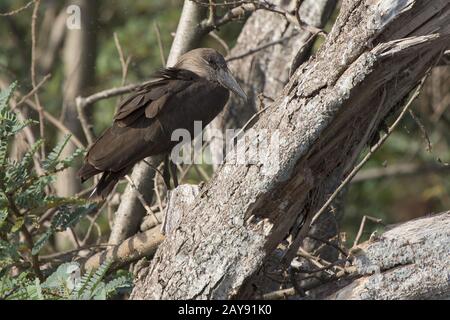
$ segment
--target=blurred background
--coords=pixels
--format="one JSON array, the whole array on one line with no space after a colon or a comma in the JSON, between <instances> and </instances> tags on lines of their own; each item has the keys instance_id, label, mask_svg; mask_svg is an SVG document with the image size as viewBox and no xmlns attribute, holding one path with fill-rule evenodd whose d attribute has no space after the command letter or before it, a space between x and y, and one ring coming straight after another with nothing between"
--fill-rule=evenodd
<instances>
[{"instance_id":1,"label":"blurred background","mask_svg":"<svg viewBox=\"0 0 450 320\"><path fill-rule=\"evenodd\" d=\"M152 73L163 66L162 56L167 57L182 8L182 0L140 0L132 1L104 0L87 0L71 1L80 5L83 11L94 18L81 21L87 24L80 30L67 30L64 19L66 2L58 0L44 0L41 4L37 29L36 67L38 80L51 72L51 77L40 92L40 100L46 111L65 124L85 143L74 105L74 99L80 95L85 96L105 89L148 80ZM450 158L450 70L448 66L441 66L434 69L425 86L424 90L412 109L413 113L406 116L399 127L357 176L346 191L343 204L344 217L341 231L346 233L350 243L357 232L363 215L379 218L386 224L401 222L432 213L444 211L450 208L450 182L448 178L450 170L446 163ZM0 82L2 89L18 79L21 94L29 92L32 87L30 75L31 39L30 19L32 7L16 15L0 17ZM98 101L89 112L97 136L111 123L118 98ZM75 169L58 176L56 192L67 197L82 190L74 174ZM245 21L238 21L222 27L216 32L229 48L233 47ZM110 226L108 217L112 209L104 208L97 221L101 229L101 237L107 239ZM61 138L60 132L51 125L46 125L46 147L49 151ZM0 12L7 12L27 4L28 0L1 0ZM125 57L129 60L128 71L124 80L115 34ZM207 37L202 46L215 48L225 54L224 45L211 37ZM18 158L27 148L25 139L16 139L13 152ZM205 176L192 169L185 181L196 183L205 180ZM365 240L375 229L381 230L382 226L369 222L364 235ZM37 114L32 108L24 108L24 114L37 120ZM212 171L211 167L202 165L207 177ZM89 227L87 222L77 225L81 229ZM331 20L325 29L332 26ZM314 48L321 44L319 39Z\"/></svg>"}]
</instances>

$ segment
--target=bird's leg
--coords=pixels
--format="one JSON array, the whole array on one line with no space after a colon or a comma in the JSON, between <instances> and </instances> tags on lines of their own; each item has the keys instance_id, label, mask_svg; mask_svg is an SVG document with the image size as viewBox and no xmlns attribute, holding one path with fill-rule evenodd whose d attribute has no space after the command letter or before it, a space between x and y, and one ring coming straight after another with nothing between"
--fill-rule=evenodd
<instances>
[{"instance_id":1,"label":"bird's leg","mask_svg":"<svg viewBox=\"0 0 450 320\"><path fill-rule=\"evenodd\" d=\"M170 188L170 179L172 178L173 183L173 187L176 188L179 184L177 174L177 169L176 164L172 162L168 155L166 155L164 159L164 165L163 178L167 188Z\"/></svg>"}]
</instances>

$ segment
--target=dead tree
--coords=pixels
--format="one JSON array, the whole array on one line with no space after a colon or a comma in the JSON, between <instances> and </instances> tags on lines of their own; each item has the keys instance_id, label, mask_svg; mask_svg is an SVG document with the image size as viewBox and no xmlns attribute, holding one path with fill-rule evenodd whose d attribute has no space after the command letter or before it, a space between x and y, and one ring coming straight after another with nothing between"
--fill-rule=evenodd
<instances>
[{"instance_id":1,"label":"dead tree","mask_svg":"<svg viewBox=\"0 0 450 320\"><path fill-rule=\"evenodd\" d=\"M290 232L295 238L284 255L285 266L289 265L292 254L296 252L314 214L330 196L324 192L331 185L338 186L351 171L368 141L373 139L383 121L402 106L403 100L438 60L445 49L449 47L450 31L450 5L449 1L413 0L360 0L356 1L343 1L340 14L327 40L313 59L299 67L275 102L262 113L253 128L269 134L278 133L281 143L268 151L270 159L262 165L234 165L227 160L218 170L212 180L202 188L193 205L184 211L178 226L169 233L157 252L150 267L141 269L132 295L134 299L220 299L255 296L252 276L263 266L266 259Z\"/></svg>"},{"instance_id":2,"label":"dead tree","mask_svg":"<svg viewBox=\"0 0 450 320\"><path fill-rule=\"evenodd\" d=\"M213 130L220 130L223 137L226 130L242 128L257 112L269 104L283 88L289 80L289 76L295 69L309 58L318 33L303 29L288 21L281 15L265 10L261 10L252 14L246 22L234 48L230 52L227 58L231 70L238 79L249 97L249 102L232 96L225 109L206 129L214 168L218 167L225 151L223 141L214 137ZM315 28L322 29L328 21L336 6L336 0L306 0L301 2L298 12L300 19L305 23ZM337 243L338 224L336 220L340 220L342 210L335 210L342 202L344 192L312 227L311 234L320 239ZM331 246L321 247L320 256L328 261L332 261L337 258L337 251ZM294 11L297 7L298 1L273 1L274 4L287 11ZM272 281L273 277L262 276L260 282L268 289L279 284ZM320 242L307 238L304 244L310 250L320 246ZM284 278L277 270L278 261L274 255L274 272L278 273L277 278ZM331 209L339 214L337 218Z\"/></svg>"},{"instance_id":3,"label":"dead tree","mask_svg":"<svg viewBox=\"0 0 450 320\"><path fill-rule=\"evenodd\" d=\"M450 242L450 212L418 219L395 226L378 237L359 246L354 251L354 260L352 264L355 268L356 279L343 287L333 286L335 291L331 293L324 290L321 294L328 299L389 299L440 299L450 297L450 283L448 279L449 275L450 255L447 250Z\"/></svg>"},{"instance_id":4,"label":"dead tree","mask_svg":"<svg viewBox=\"0 0 450 320\"><path fill-rule=\"evenodd\" d=\"M316 285L316 299L346 300L348 299L367 300L418 299L447 299L450 295L450 284L448 280L450 259L448 252L448 245L450 241L450 212L424 217L389 227L383 234L371 237L368 241L351 249L349 257L353 261L334 274L328 283L324 284L319 281L309 286ZM284 299L298 294L293 287L272 292L260 298L266 299Z\"/></svg>"}]
</instances>

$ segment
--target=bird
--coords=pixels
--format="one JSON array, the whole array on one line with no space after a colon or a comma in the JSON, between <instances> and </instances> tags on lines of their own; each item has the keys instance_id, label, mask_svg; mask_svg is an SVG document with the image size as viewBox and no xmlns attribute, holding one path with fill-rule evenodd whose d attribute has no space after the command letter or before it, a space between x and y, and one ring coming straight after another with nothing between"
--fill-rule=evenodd
<instances>
[{"instance_id":1,"label":"bird","mask_svg":"<svg viewBox=\"0 0 450 320\"><path fill-rule=\"evenodd\" d=\"M98 196L105 199L120 179L127 175L136 163L150 156L167 154L178 142L171 140L172 132L177 129L187 129L192 136L194 132L194 121L202 121L203 128L214 119L223 109L229 98L230 91L246 100L247 96L233 76L227 65L225 58L217 51L211 48L199 48L187 52L180 57L174 66L159 70L152 76L154 80L144 84L120 103L114 116L112 125L103 132L89 148L78 174L82 182L98 174L102 174L91 196Z\"/></svg>"}]
</instances>

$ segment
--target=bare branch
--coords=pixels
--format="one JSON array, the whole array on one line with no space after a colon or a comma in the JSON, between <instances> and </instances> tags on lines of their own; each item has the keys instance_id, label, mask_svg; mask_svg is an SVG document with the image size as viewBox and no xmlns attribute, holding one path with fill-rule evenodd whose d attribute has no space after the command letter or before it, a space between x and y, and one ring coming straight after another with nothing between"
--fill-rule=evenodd
<instances>
[{"instance_id":1,"label":"bare branch","mask_svg":"<svg viewBox=\"0 0 450 320\"><path fill-rule=\"evenodd\" d=\"M40 4L40 0L34 0L34 7L32 16L31 29L32 44L31 53L31 78L33 89L35 89L37 85L36 76L36 23L38 15L38 12ZM35 102L37 106L37 110L39 114L39 119L40 133L41 139L45 139L45 131L44 114L44 110L40 102L39 96L36 91L34 95ZM41 160L45 160L45 143L42 143L41 150Z\"/></svg>"}]
</instances>

